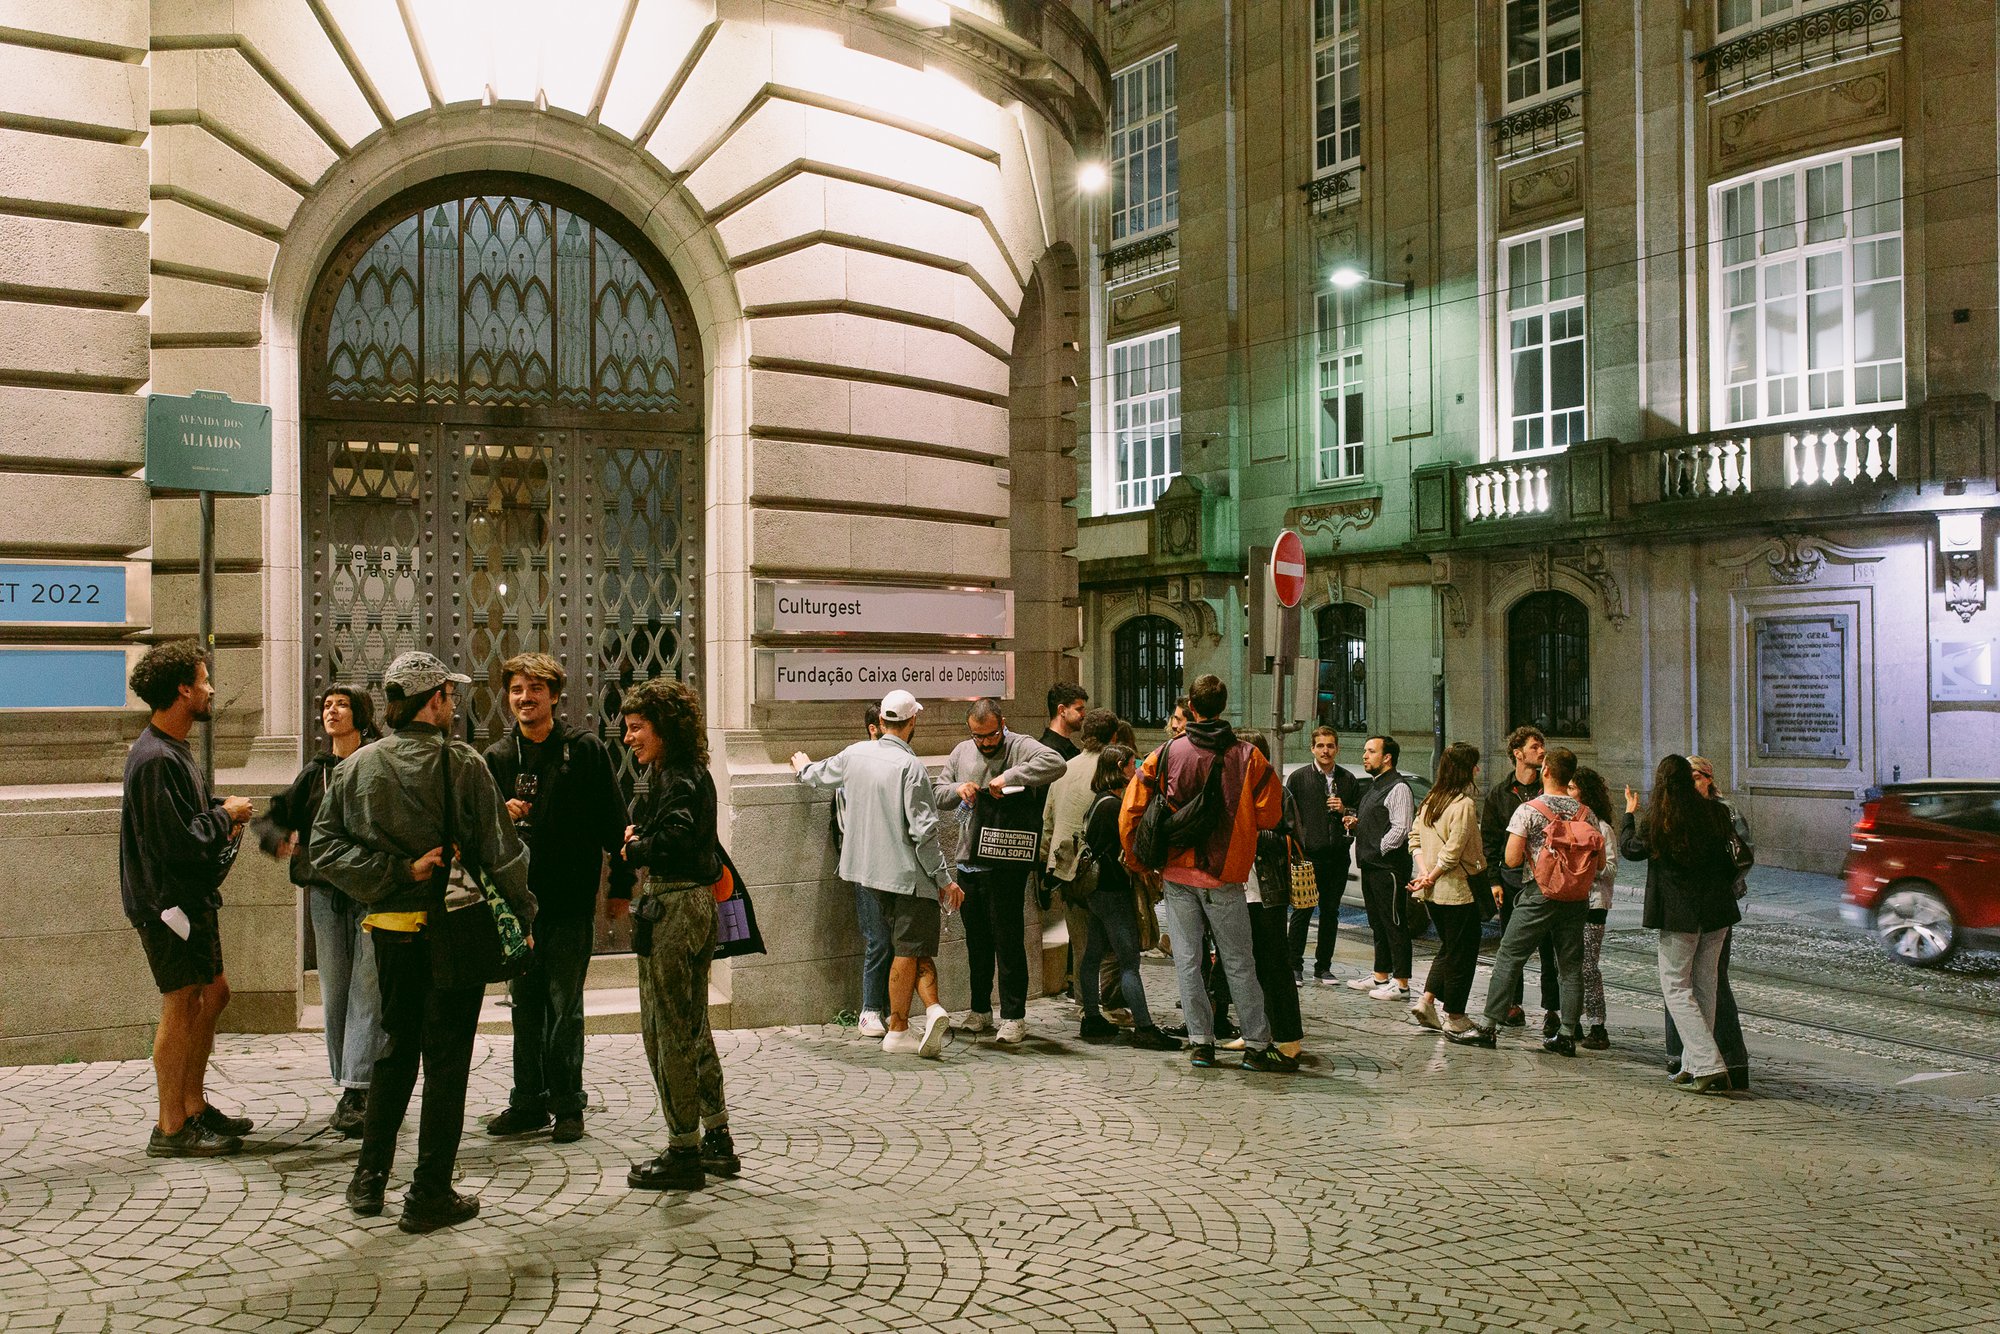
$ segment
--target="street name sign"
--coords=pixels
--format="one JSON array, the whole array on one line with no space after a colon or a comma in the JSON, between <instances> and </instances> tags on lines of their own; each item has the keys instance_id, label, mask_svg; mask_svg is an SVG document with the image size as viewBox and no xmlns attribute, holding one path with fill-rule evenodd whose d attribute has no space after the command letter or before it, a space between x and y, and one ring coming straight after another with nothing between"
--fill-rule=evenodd
<instances>
[{"instance_id":1,"label":"street name sign","mask_svg":"<svg viewBox=\"0 0 2000 1334\"><path fill-rule=\"evenodd\" d=\"M756 631L782 635L901 635L1004 639L1013 634L1013 595L1009 590L963 587L923 587L759 579L755 584Z\"/></svg>"},{"instance_id":2,"label":"street name sign","mask_svg":"<svg viewBox=\"0 0 2000 1334\"><path fill-rule=\"evenodd\" d=\"M154 490L263 495L271 493L272 410L268 405L238 403L218 391L198 391L191 396L149 395L145 458L147 484Z\"/></svg>"}]
</instances>

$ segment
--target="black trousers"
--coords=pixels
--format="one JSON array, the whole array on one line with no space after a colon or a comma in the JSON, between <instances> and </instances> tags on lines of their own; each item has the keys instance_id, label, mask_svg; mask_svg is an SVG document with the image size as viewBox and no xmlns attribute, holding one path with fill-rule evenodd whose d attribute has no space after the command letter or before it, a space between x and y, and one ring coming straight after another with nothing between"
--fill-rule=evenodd
<instances>
[{"instance_id":1,"label":"black trousers","mask_svg":"<svg viewBox=\"0 0 2000 1334\"><path fill-rule=\"evenodd\" d=\"M1303 1036L1299 996L1293 981L1286 929L1287 903L1248 904L1256 975L1264 1001L1273 1043L1300 1042Z\"/></svg>"},{"instance_id":2,"label":"black trousers","mask_svg":"<svg viewBox=\"0 0 2000 1334\"><path fill-rule=\"evenodd\" d=\"M411 1198L434 1199L449 1194L463 1126L467 1084L483 993L479 987L439 990L432 985L430 943L423 933L373 932L381 997L381 1014L385 1043L372 1077L358 1167L387 1174L393 1165L396 1143L421 1066L425 1085L418 1140L418 1156L409 1194Z\"/></svg>"},{"instance_id":3,"label":"black trousers","mask_svg":"<svg viewBox=\"0 0 2000 1334\"><path fill-rule=\"evenodd\" d=\"M1556 1013L1560 1011L1559 971L1557 966L1554 941L1551 936L1544 935L1539 946L1540 988L1541 1007L1545 1012ZM1502 899L1500 905L1500 919L1503 937L1506 925L1511 918L1515 902L1526 883L1526 868L1519 873L1523 880L1518 884L1510 876L1502 880ZM1525 978L1515 984L1509 1004L1516 1006L1524 1005Z\"/></svg>"},{"instance_id":4,"label":"black trousers","mask_svg":"<svg viewBox=\"0 0 2000 1334\"><path fill-rule=\"evenodd\" d=\"M1339 907L1347 882L1350 866L1351 844L1344 842L1333 848L1308 855L1315 872L1319 894L1319 932L1315 948L1315 973L1330 971L1339 925ZM1306 938L1315 910L1292 910L1289 924L1289 956L1295 968L1303 969Z\"/></svg>"},{"instance_id":5,"label":"black trousers","mask_svg":"<svg viewBox=\"0 0 2000 1334\"><path fill-rule=\"evenodd\" d=\"M1436 928L1440 943L1424 984L1424 990L1433 995L1446 1014L1464 1014L1475 975L1482 933L1478 907L1474 904L1450 905L1431 903L1430 918Z\"/></svg>"},{"instance_id":6,"label":"black trousers","mask_svg":"<svg viewBox=\"0 0 2000 1334\"><path fill-rule=\"evenodd\" d=\"M1404 891L1405 879L1390 867L1365 865L1360 868L1364 903L1374 940L1374 973L1407 980L1412 973L1412 950L1410 936L1404 924L1405 917L1397 900Z\"/></svg>"},{"instance_id":7,"label":"black trousers","mask_svg":"<svg viewBox=\"0 0 2000 1334\"><path fill-rule=\"evenodd\" d=\"M1731 948L1735 935L1733 930L1724 944L1719 961L1716 1002L1713 1027L1718 1049L1738 1087L1748 1087L1749 1058L1737 1008L1729 981L1729 964ZM1665 1019L1665 1040L1668 1066L1676 1071L1680 1068L1683 1044L1670 1013Z\"/></svg>"},{"instance_id":8,"label":"black trousers","mask_svg":"<svg viewBox=\"0 0 2000 1334\"><path fill-rule=\"evenodd\" d=\"M970 1010L991 1013L994 976L997 968L1001 1020L1024 1019L1029 977L1025 941L1025 887L1030 867L1025 863L1018 867L959 869L958 881L966 897L962 909L965 922L970 988Z\"/></svg>"}]
</instances>

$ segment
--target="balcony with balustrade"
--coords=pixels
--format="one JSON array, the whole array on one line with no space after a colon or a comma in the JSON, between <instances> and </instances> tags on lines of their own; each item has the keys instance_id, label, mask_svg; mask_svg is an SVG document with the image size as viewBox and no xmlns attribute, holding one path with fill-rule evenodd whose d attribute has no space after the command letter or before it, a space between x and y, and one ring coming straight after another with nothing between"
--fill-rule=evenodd
<instances>
[{"instance_id":1,"label":"balcony with balustrade","mask_svg":"<svg viewBox=\"0 0 2000 1334\"><path fill-rule=\"evenodd\" d=\"M1413 542L1440 551L1605 536L1732 528L1748 523L1792 523L1930 509L1917 464L1919 414L1913 409L1744 426L1722 431L1637 442L1592 439L1560 452L1515 456L1474 464L1447 463L1413 472Z\"/></svg>"}]
</instances>

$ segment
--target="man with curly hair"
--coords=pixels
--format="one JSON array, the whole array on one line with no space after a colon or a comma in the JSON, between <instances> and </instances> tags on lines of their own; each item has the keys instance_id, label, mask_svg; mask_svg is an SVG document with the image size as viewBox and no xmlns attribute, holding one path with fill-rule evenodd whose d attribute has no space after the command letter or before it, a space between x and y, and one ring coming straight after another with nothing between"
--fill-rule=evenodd
<instances>
[{"instance_id":1,"label":"man with curly hair","mask_svg":"<svg viewBox=\"0 0 2000 1334\"><path fill-rule=\"evenodd\" d=\"M220 886L234 862L252 807L247 797L215 798L186 741L193 724L211 720L214 693L205 656L194 640L159 643L146 652L130 675L130 688L152 711L150 721L127 755L121 816L120 874L123 911L138 932L163 1003L153 1051L160 1110L146 1150L154 1157L209 1157L237 1153L252 1122L220 1112L206 1100L205 1075L219 1016L231 996L223 965L219 926Z\"/></svg>"}]
</instances>

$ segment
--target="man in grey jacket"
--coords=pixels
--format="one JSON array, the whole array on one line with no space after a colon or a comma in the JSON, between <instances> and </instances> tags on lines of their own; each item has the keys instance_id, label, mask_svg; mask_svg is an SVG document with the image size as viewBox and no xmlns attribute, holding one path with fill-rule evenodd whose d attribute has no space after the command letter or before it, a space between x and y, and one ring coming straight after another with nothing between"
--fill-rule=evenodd
<instances>
[{"instance_id":1,"label":"man in grey jacket","mask_svg":"<svg viewBox=\"0 0 2000 1334\"><path fill-rule=\"evenodd\" d=\"M803 784L835 792L841 804L840 878L873 894L894 950L887 984L889 1013L882 1050L936 1059L941 1054L949 1015L940 1002L935 962L941 934L941 911L956 910L965 897L950 875L938 841L937 816L926 768L911 747L916 719L923 709L910 692L897 689L884 698L879 708L879 735L850 746L827 760L814 762L802 751L791 756L792 769ZM909 1028L913 989L926 1005L921 1034Z\"/></svg>"},{"instance_id":2,"label":"man in grey jacket","mask_svg":"<svg viewBox=\"0 0 2000 1334\"><path fill-rule=\"evenodd\" d=\"M466 1087L484 987L433 985L431 921L444 910L445 790L451 794L451 840L462 863L483 873L530 931L537 905L527 886L528 857L484 758L468 744L450 739L458 688L471 682L428 653L403 653L388 666L383 683L393 735L363 747L334 771L317 812L310 846L315 870L325 881L370 909L362 924L375 943L385 1046L375 1065L359 1158L345 1198L356 1215L379 1215L397 1140L421 1062L425 1084L416 1166L399 1225L405 1232L426 1232L468 1221L478 1213L478 1199L456 1192L451 1183L464 1120Z\"/></svg>"},{"instance_id":3,"label":"man in grey jacket","mask_svg":"<svg viewBox=\"0 0 2000 1334\"><path fill-rule=\"evenodd\" d=\"M966 938L970 978L969 1009L953 1018L953 1028L975 1033L990 1030L993 983L997 964L1002 1019L995 1041L1016 1045L1026 1037L1025 1008L1029 978L1025 940L1024 899L1027 881L1037 862L1045 788L1063 776L1066 764L1054 749L1007 729L999 702L982 698L968 712L968 738L958 744L947 758L935 791L940 813L957 811L962 829L957 856L958 881L965 891Z\"/></svg>"}]
</instances>

